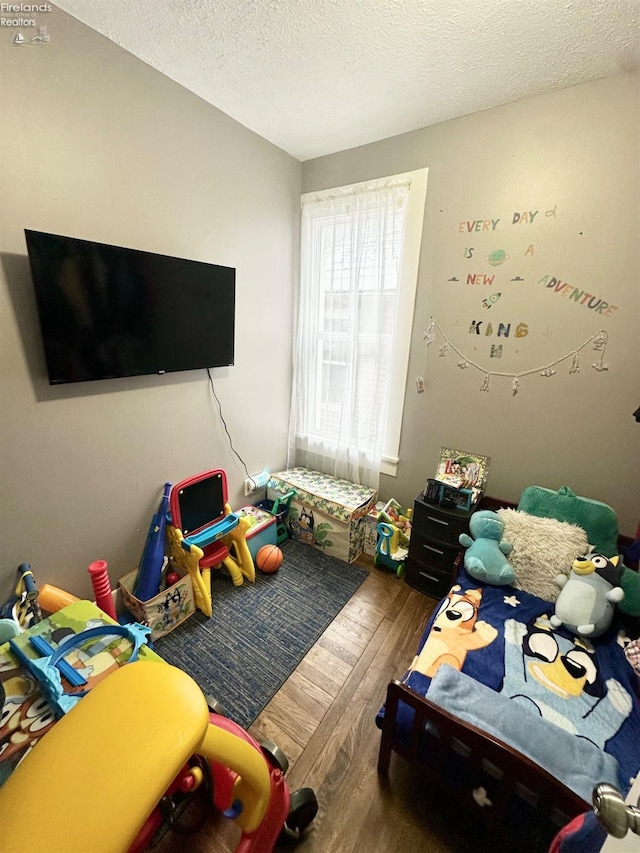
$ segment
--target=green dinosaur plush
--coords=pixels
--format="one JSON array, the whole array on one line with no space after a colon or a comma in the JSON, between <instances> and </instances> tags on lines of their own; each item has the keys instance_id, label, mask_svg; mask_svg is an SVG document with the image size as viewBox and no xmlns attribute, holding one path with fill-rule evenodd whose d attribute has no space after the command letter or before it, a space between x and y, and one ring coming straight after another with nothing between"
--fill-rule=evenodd
<instances>
[{"instance_id":1,"label":"green dinosaur plush","mask_svg":"<svg viewBox=\"0 0 640 853\"><path fill-rule=\"evenodd\" d=\"M469 528L473 538L466 534L460 534L459 539L460 544L467 549L464 558L464 566L468 574L475 579L498 586L511 584L515 579L515 571L506 558L513 548L511 544L502 540L504 529L504 524L497 513L489 510L481 510L473 514L470 519Z\"/></svg>"}]
</instances>

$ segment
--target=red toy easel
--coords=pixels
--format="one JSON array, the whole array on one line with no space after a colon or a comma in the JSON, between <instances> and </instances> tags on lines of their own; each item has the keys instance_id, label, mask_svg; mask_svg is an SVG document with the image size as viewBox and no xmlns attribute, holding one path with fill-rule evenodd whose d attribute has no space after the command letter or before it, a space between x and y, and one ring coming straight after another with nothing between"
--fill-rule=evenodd
<instances>
[{"instance_id":1,"label":"red toy easel","mask_svg":"<svg viewBox=\"0 0 640 853\"><path fill-rule=\"evenodd\" d=\"M231 512L228 498L226 474L222 469L215 469L185 479L172 487L169 500L169 522L167 526L167 533L172 559L191 574L196 604L206 615L211 615L210 568L224 566L228 570L235 585L242 585L244 578L255 581L255 569L245 538L250 521Z\"/></svg>"}]
</instances>

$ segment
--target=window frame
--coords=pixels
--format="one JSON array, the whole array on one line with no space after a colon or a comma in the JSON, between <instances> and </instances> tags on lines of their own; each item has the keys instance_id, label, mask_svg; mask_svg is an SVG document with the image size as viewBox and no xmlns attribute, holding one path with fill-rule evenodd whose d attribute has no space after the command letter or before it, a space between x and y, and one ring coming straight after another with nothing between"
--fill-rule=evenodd
<instances>
[{"instance_id":1,"label":"window frame","mask_svg":"<svg viewBox=\"0 0 640 853\"><path fill-rule=\"evenodd\" d=\"M382 459L381 474L397 476L404 404L408 379L408 370L415 305L426 201L428 168L393 175L393 179L410 179L411 185L407 206L402 261L399 279L399 296L394 333L393 358L391 376L399 378L390 385L388 420Z\"/></svg>"},{"instance_id":2,"label":"window frame","mask_svg":"<svg viewBox=\"0 0 640 853\"><path fill-rule=\"evenodd\" d=\"M429 169L424 168L366 181L303 194L300 200L322 200L338 193L347 193L361 189L371 189L390 182L410 181L410 185L405 214L404 236L397 289L398 294L395 326L392 331L393 345L390 376L393 377L389 389L387 424L380 473L396 477L398 464L404 403L408 379L408 369L417 285ZM314 250L319 250L316 243Z\"/></svg>"}]
</instances>

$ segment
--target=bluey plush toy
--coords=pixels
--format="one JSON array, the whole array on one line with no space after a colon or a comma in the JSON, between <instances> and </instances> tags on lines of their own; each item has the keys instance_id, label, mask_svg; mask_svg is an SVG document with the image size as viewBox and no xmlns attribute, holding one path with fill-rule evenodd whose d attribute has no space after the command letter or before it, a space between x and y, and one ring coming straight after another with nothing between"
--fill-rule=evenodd
<instances>
[{"instance_id":1,"label":"bluey plush toy","mask_svg":"<svg viewBox=\"0 0 640 853\"><path fill-rule=\"evenodd\" d=\"M488 510L482 510L472 514L469 524L469 528L473 538L466 534L460 534L459 539L460 544L467 549L464 558L464 566L468 574L475 579L497 586L511 584L515 579L515 572L506 557L512 550L513 546L505 541L501 541L504 530L504 524L496 512Z\"/></svg>"},{"instance_id":2,"label":"bluey plush toy","mask_svg":"<svg viewBox=\"0 0 640 853\"><path fill-rule=\"evenodd\" d=\"M556 627L562 625L582 636L591 638L600 636L606 632L612 621L615 605L624 599L624 592L620 584L625 567L620 564L620 557L607 558L607 556L591 553L575 560L568 578L563 574L556 576L556 582L562 588L555 605L555 612L550 618L551 626Z\"/></svg>"}]
</instances>

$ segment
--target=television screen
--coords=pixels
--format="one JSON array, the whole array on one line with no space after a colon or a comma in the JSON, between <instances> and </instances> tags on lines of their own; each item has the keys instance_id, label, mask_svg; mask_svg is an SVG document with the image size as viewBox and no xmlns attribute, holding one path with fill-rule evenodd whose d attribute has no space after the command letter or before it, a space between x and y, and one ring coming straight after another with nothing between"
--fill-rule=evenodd
<instances>
[{"instance_id":1,"label":"television screen","mask_svg":"<svg viewBox=\"0 0 640 853\"><path fill-rule=\"evenodd\" d=\"M234 358L235 268L222 266L25 229L26 240L36 297L50 384L58 384L139 375L144 375L232 365Z\"/></svg>"}]
</instances>

